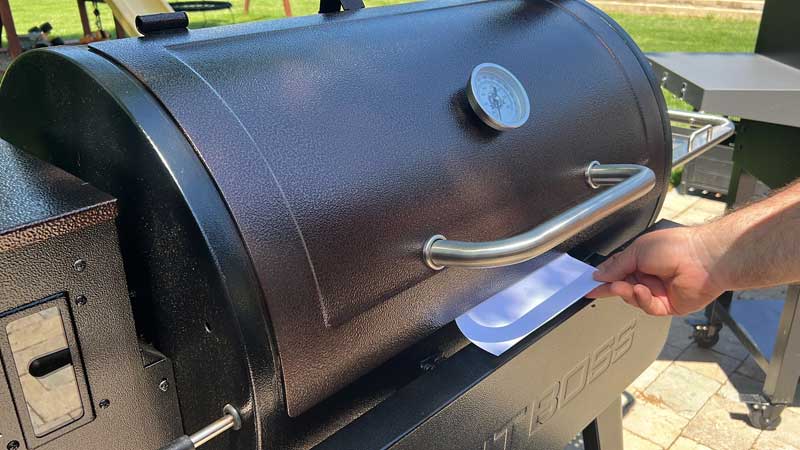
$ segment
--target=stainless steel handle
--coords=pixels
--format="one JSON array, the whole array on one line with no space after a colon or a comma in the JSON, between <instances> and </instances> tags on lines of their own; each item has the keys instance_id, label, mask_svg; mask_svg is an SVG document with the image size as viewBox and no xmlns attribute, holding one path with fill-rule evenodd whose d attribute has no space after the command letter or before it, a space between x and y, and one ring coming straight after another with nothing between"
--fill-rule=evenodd
<instances>
[{"instance_id":1,"label":"stainless steel handle","mask_svg":"<svg viewBox=\"0 0 800 450\"><path fill-rule=\"evenodd\" d=\"M669 116L671 121L690 125L686 128L687 134L681 134L673 132L673 155L672 162L673 168L679 167L696 158L717 145L734 134L735 127L732 121L724 117L701 113L673 110L669 110Z\"/></svg>"},{"instance_id":2,"label":"stainless steel handle","mask_svg":"<svg viewBox=\"0 0 800 450\"><path fill-rule=\"evenodd\" d=\"M532 229L526 232L509 238L486 242L469 242L448 240L440 235L433 236L423 245L423 257L427 266L437 271L447 267L491 268L511 265L527 261L552 249L583 230L605 218L651 191L655 185L655 175L652 170L645 166L629 164L610 164L604 165L595 161L589 164L585 172L586 181L592 188L611 187Z\"/></svg>"}]
</instances>

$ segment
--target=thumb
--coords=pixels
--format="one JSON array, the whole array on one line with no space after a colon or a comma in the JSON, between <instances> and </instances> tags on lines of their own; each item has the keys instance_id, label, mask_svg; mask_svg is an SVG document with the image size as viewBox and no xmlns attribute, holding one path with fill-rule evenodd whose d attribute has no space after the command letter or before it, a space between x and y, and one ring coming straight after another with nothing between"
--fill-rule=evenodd
<instances>
[{"instance_id":1,"label":"thumb","mask_svg":"<svg viewBox=\"0 0 800 450\"><path fill-rule=\"evenodd\" d=\"M636 258L636 245L632 245L621 252L614 255L598 266L598 270L593 274L593 278L598 281L611 282L623 280L629 275L635 272L637 267Z\"/></svg>"}]
</instances>

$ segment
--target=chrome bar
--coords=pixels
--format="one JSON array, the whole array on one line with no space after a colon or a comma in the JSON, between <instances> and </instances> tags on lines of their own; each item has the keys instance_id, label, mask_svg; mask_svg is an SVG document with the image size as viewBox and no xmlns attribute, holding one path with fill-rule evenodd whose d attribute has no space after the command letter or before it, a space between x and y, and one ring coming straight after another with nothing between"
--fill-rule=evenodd
<instances>
[{"instance_id":1,"label":"chrome bar","mask_svg":"<svg viewBox=\"0 0 800 450\"><path fill-rule=\"evenodd\" d=\"M504 239L486 242L469 242L448 240L440 235L432 236L423 247L423 258L428 267L438 270L448 267L491 268L511 265L527 261L552 249L583 230L605 218L651 191L655 185L655 175L652 170L644 166L628 164L613 164L603 165L595 161L590 163L585 172L586 182L595 189L604 186L612 186L596 195L532 229L519 235Z\"/></svg>"},{"instance_id":2,"label":"chrome bar","mask_svg":"<svg viewBox=\"0 0 800 450\"><path fill-rule=\"evenodd\" d=\"M234 421L233 417L229 415L225 415L225 416L217 420L211 424L203 428L190 436L190 438L196 449L234 426Z\"/></svg>"},{"instance_id":3,"label":"chrome bar","mask_svg":"<svg viewBox=\"0 0 800 450\"><path fill-rule=\"evenodd\" d=\"M733 122L725 117L702 113L673 110L669 110L670 121L688 124L687 130L692 132L687 136L673 133L673 153L672 164L673 168L679 167L698 157L734 134L735 130ZM700 126L697 130L690 127Z\"/></svg>"},{"instance_id":4,"label":"chrome bar","mask_svg":"<svg viewBox=\"0 0 800 450\"><path fill-rule=\"evenodd\" d=\"M226 431L230 429L234 429L238 430L241 426L241 419L237 410L230 405L226 405L223 410L224 414L223 417L208 425L200 430L189 436L194 448L198 448Z\"/></svg>"}]
</instances>

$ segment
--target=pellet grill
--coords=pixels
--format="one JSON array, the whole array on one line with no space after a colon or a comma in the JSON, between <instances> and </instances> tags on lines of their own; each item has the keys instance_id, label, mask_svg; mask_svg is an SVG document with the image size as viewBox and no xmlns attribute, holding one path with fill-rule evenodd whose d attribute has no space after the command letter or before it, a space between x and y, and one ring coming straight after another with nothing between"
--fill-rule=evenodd
<instances>
[{"instance_id":1,"label":"pellet grill","mask_svg":"<svg viewBox=\"0 0 800 450\"><path fill-rule=\"evenodd\" d=\"M15 61L0 84L0 135L7 143L0 152L0 348L2 352L0 431L8 449L219 449L520 448L559 449L580 432L587 448L621 449L620 392L658 356L670 321L646 316L617 300L580 300L499 358L470 345L452 323L455 318L550 260L557 250L594 263L653 226L666 190L670 169L730 136L733 127L728 120L694 113L668 113L657 81L637 46L613 20L583 1L492 1L436 1L370 9L353 2L323 3L317 16L188 32L183 15L141 17L142 38L29 52ZM686 133L672 138L671 123L682 122Z\"/></svg>"}]
</instances>

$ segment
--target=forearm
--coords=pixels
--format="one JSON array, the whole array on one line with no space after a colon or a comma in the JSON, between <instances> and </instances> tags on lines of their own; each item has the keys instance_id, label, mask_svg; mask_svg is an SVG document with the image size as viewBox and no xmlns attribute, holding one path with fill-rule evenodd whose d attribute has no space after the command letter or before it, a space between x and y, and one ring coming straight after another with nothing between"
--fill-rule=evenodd
<instances>
[{"instance_id":1,"label":"forearm","mask_svg":"<svg viewBox=\"0 0 800 450\"><path fill-rule=\"evenodd\" d=\"M736 211L716 221L696 228L703 244L703 251L707 253L709 264L708 270L717 283L730 290L737 290L771 286L796 282L800 282L800 182L794 184L764 200Z\"/></svg>"}]
</instances>

